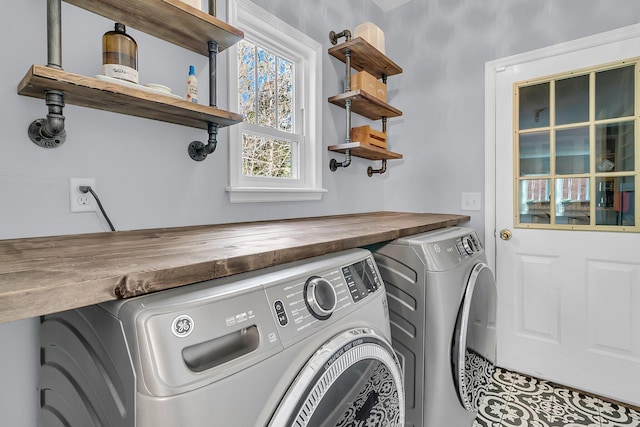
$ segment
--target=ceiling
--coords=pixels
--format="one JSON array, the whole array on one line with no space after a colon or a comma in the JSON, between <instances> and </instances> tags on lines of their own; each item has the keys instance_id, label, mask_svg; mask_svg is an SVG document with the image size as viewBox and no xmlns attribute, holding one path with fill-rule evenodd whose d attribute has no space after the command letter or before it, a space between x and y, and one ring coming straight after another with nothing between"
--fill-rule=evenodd
<instances>
[{"instance_id":1,"label":"ceiling","mask_svg":"<svg viewBox=\"0 0 640 427\"><path fill-rule=\"evenodd\" d=\"M412 0L372 0L375 4L379 6L385 12L398 7Z\"/></svg>"}]
</instances>

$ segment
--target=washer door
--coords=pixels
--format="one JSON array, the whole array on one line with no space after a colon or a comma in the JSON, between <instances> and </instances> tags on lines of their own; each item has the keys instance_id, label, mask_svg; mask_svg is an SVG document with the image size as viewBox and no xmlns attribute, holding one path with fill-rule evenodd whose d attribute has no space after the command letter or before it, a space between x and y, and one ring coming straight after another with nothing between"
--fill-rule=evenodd
<instances>
[{"instance_id":1,"label":"washer door","mask_svg":"<svg viewBox=\"0 0 640 427\"><path fill-rule=\"evenodd\" d=\"M392 427L404 425L404 394L402 386L403 382L400 366L391 346L374 331L368 328L349 330L339 334L319 349L303 368L285 396L270 423L274 427L333 426L388 426Z\"/></svg>"},{"instance_id":2,"label":"washer door","mask_svg":"<svg viewBox=\"0 0 640 427\"><path fill-rule=\"evenodd\" d=\"M479 263L474 266L469 277L458 316L453 339L452 352L453 375L461 403L468 411L477 411L491 381L496 357L496 332L495 328L496 290L494 277L489 267L483 263Z\"/></svg>"}]
</instances>

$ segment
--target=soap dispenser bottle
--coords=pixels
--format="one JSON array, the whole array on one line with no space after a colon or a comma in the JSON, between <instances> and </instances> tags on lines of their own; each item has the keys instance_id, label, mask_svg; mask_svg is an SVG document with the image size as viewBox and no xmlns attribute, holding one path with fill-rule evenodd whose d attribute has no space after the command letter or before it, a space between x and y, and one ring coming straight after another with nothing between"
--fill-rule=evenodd
<instances>
[{"instance_id":1,"label":"soap dispenser bottle","mask_svg":"<svg viewBox=\"0 0 640 427\"><path fill-rule=\"evenodd\" d=\"M137 44L133 38L126 33L125 25L121 23L115 23L115 29L108 32L103 35L102 43L103 51L103 74L108 77L114 77L134 83L138 84L138 74L137 59L138 49Z\"/></svg>"},{"instance_id":2,"label":"soap dispenser bottle","mask_svg":"<svg viewBox=\"0 0 640 427\"><path fill-rule=\"evenodd\" d=\"M189 102L198 103L198 83L197 79L195 75L195 68L192 64L189 67L189 73L187 78L186 99Z\"/></svg>"}]
</instances>

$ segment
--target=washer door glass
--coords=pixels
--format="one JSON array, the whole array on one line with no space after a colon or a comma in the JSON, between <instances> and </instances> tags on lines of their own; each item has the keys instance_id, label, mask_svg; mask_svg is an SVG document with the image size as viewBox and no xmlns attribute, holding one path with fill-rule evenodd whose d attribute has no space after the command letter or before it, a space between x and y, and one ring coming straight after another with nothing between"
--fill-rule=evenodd
<instances>
[{"instance_id":1,"label":"washer door glass","mask_svg":"<svg viewBox=\"0 0 640 427\"><path fill-rule=\"evenodd\" d=\"M478 263L474 267L469 278L458 316L452 346L453 374L461 403L468 411L477 411L490 383L496 358L496 332L495 328L496 292L494 277L489 267L483 263Z\"/></svg>"},{"instance_id":2,"label":"washer door glass","mask_svg":"<svg viewBox=\"0 0 640 427\"><path fill-rule=\"evenodd\" d=\"M402 387L402 375L399 364L391 347L372 330L364 328L351 330L338 335L318 350L301 371L279 407L270 424L272 426L329 426L333 427L386 426L404 426L404 395Z\"/></svg>"}]
</instances>

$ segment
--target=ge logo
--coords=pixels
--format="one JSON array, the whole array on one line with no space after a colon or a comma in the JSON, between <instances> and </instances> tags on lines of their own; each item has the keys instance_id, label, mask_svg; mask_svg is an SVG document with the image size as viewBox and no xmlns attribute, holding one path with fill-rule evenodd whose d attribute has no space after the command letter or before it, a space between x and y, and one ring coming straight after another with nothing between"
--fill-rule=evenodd
<instances>
[{"instance_id":1,"label":"ge logo","mask_svg":"<svg viewBox=\"0 0 640 427\"><path fill-rule=\"evenodd\" d=\"M194 325L193 319L187 315L181 315L174 319L172 326L172 331L174 335L180 338L186 337L193 331Z\"/></svg>"}]
</instances>

